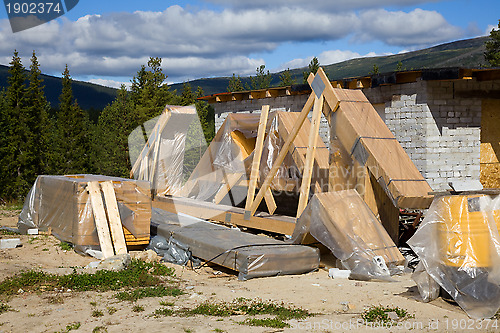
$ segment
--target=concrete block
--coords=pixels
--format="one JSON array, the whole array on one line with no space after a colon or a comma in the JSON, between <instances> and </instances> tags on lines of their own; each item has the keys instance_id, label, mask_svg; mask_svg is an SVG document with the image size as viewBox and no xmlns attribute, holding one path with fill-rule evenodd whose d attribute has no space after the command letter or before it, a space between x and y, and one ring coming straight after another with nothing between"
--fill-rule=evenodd
<instances>
[{"instance_id":1,"label":"concrete block","mask_svg":"<svg viewBox=\"0 0 500 333\"><path fill-rule=\"evenodd\" d=\"M11 249L16 248L22 246L21 240L19 238L16 238L12 239L0 239L0 249Z\"/></svg>"}]
</instances>

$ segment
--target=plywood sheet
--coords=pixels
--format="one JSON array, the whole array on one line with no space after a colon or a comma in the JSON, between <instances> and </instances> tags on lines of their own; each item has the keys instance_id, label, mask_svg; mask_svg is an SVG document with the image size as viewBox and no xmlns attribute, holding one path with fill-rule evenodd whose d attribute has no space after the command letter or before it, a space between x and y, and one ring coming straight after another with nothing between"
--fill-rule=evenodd
<instances>
[{"instance_id":1,"label":"plywood sheet","mask_svg":"<svg viewBox=\"0 0 500 333\"><path fill-rule=\"evenodd\" d=\"M499 161L500 153L500 100L482 100L481 124L480 171L480 180L484 188L500 188L500 165Z\"/></svg>"}]
</instances>

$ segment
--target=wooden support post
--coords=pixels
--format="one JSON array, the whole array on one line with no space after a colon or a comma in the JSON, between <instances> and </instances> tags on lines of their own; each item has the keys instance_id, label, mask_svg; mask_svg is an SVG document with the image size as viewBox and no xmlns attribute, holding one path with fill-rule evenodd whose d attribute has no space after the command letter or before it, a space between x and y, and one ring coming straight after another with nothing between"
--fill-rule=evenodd
<instances>
[{"instance_id":1,"label":"wooden support post","mask_svg":"<svg viewBox=\"0 0 500 333\"><path fill-rule=\"evenodd\" d=\"M260 165L267 123L269 111L269 105L263 105L262 108L259 123L258 131L252 164L251 172L246 201L245 210L250 210L254 199L257 182L259 175Z\"/></svg>"},{"instance_id":2,"label":"wooden support post","mask_svg":"<svg viewBox=\"0 0 500 333\"><path fill-rule=\"evenodd\" d=\"M312 123L310 129L309 138L306 156L306 159L303 172L299 197L299 201L296 218L299 218L302 213L307 205L309 197L312 175L315 154L316 148L316 144L319 132L319 127L321 119L321 115L324 101L323 95L321 92L320 96L315 98L312 119Z\"/></svg>"},{"instance_id":3,"label":"wooden support post","mask_svg":"<svg viewBox=\"0 0 500 333\"><path fill-rule=\"evenodd\" d=\"M127 250L123 228L119 212L115 193L112 181L106 181L100 184L103 192L105 201L108 220L111 233L111 236L115 251L116 254L126 254Z\"/></svg>"},{"instance_id":4,"label":"wooden support post","mask_svg":"<svg viewBox=\"0 0 500 333\"><path fill-rule=\"evenodd\" d=\"M308 115L314 103L315 98L315 94L313 92L309 97L298 118L291 132L280 151L277 158L268 174L265 179L255 199L254 200L250 209L251 214L254 215L258 207L264 196L265 192L269 189L270 185L282 163L287 154L290 147L293 141L297 135L301 127Z\"/></svg>"},{"instance_id":5,"label":"wooden support post","mask_svg":"<svg viewBox=\"0 0 500 333\"><path fill-rule=\"evenodd\" d=\"M97 181L88 182L88 188L92 206L93 213L100 245L102 253L104 258L110 257L114 255L114 251L109 229L103 204L99 184Z\"/></svg>"}]
</instances>

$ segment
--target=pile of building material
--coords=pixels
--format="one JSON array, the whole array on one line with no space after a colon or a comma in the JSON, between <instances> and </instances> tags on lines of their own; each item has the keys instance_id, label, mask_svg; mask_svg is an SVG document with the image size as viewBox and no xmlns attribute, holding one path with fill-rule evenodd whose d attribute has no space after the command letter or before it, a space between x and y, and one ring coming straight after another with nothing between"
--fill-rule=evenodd
<instances>
[{"instance_id":1,"label":"pile of building material","mask_svg":"<svg viewBox=\"0 0 500 333\"><path fill-rule=\"evenodd\" d=\"M104 176L88 175L69 175L67 176L39 176L29 193L19 218L18 227L21 232L25 232L29 229L38 229L44 231L48 231L62 241L74 244L77 250L83 252L89 249L102 251L105 258L126 252L128 247L148 245L150 238L151 202L150 182Z\"/></svg>"},{"instance_id":2,"label":"pile of building material","mask_svg":"<svg viewBox=\"0 0 500 333\"><path fill-rule=\"evenodd\" d=\"M308 77L312 92L301 112L268 111L270 107L263 105L260 115L230 113L180 191L155 196L152 206L174 214L185 214L204 220L291 236L299 243L312 237L326 246L357 276L382 278L389 273L387 267L401 265L404 261L393 240L397 240L399 208L426 208L430 203L430 188L397 141L361 92L333 88L321 68L317 74ZM198 252L203 260L210 260L210 244L200 243L196 238L204 233L214 239L227 232L224 227L188 229L182 239L188 246L206 248ZM334 146L331 156L318 134L321 113L329 120ZM284 205L297 207L291 216L276 215L278 192L292 194ZM167 178L164 183L179 183L186 175L159 173L152 164L149 175L163 175ZM182 129L167 123L155 128L171 128L173 137L183 137ZM150 147L157 147L161 132L154 132L147 142ZM223 241L230 247L238 247L236 243ZM312 120L307 118L312 108ZM145 179L156 182L154 178Z\"/></svg>"},{"instance_id":3,"label":"pile of building material","mask_svg":"<svg viewBox=\"0 0 500 333\"><path fill-rule=\"evenodd\" d=\"M415 280L423 299L429 302L440 295L440 287L453 299L473 318L490 318L496 314L500 307L500 236L498 231L500 224L500 190L487 190L472 192L464 192L456 194L446 193L438 193L418 230L408 243L419 257L421 261L414 275Z\"/></svg>"},{"instance_id":4,"label":"pile of building material","mask_svg":"<svg viewBox=\"0 0 500 333\"><path fill-rule=\"evenodd\" d=\"M191 254L196 257L203 258L211 262L239 272L239 280L246 280L257 277L307 273L318 269L319 263L319 250L311 247L292 244L270 238L242 232L236 229L203 221L184 214L179 215L163 211L154 215L161 217L152 221L157 234L162 236L172 244L186 244Z\"/></svg>"}]
</instances>

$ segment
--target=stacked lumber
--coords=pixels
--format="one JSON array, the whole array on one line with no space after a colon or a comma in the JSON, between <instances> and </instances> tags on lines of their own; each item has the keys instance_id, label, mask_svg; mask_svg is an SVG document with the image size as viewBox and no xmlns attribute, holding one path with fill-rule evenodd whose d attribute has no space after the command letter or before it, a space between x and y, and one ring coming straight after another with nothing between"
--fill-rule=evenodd
<instances>
[{"instance_id":1,"label":"stacked lumber","mask_svg":"<svg viewBox=\"0 0 500 333\"><path fill-rule=\"evenodd\" d=\"M149 182L105 176L91 175L69 175L67 176L39 176L29 194L20 216L19 226L21 230L36 228L43 230L51 229L52 234L64 241L83 247L91 247L101 245L101 241L106 238L111 237L112 246L107 245L107 255L111 254L111 251L117 243L121 253L123 246L119 245L120 241L113 241L113 228L118 238L123 238L127 247L148 245L150 237L151 202L151 191ZM104 229L109 230L106 236Z\"/></svg>"}]
</instances>

